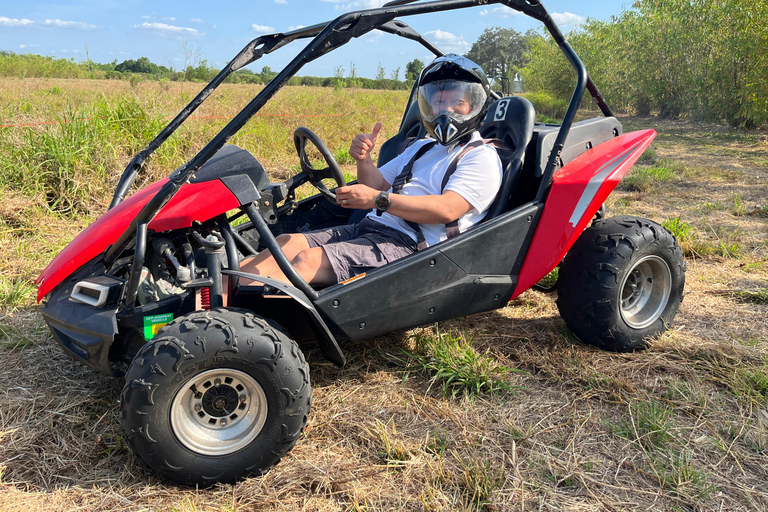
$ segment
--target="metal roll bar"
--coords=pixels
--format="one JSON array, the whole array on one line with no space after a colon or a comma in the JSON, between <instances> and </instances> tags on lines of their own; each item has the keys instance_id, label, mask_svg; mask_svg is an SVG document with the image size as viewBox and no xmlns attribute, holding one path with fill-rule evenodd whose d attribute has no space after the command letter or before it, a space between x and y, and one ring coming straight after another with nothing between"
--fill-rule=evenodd
<instances>
[{"instance_id":1,"label":"metal roll bar","mask_svg":"<svg viewBox=\"0 0 768 512\"><path fill-rule=\"evenodd\" d=\"M492 4L501 4L523 13L543 23L577 72L577 82L544 172L541 186L537 194L538 202L544 199L584 90L588 90L606 117L612 115L600 93L589 77L583 64L541 3L537 0L395 0L379 8L346 13L331 21L287 32L261 36L248 43L235 57L165 128L156 138L129 163L119 181L110 208L121 202L147 159L232 72L295 40L313 38L301 52L280 72L195 156L170 176L169 180L142 209L126 230L106 252L104 257L107 267L138 238L141 242L142 231L185 183L238 131L306 64L347 43L351 40L376 29L416 41L439 57L444 53L396 17L447 11ZM314 300L318 294L293 270L284 254L275 254L278 264L291 283ZM271 230L258 229L266 245L282 253ZM128 286L128 297L134 302L139 279L133 271ZM144 251L146 244L137 243L136 250ZM133 261L143 261L143 254L138 257Z\"/></svg>"}]
</instances>

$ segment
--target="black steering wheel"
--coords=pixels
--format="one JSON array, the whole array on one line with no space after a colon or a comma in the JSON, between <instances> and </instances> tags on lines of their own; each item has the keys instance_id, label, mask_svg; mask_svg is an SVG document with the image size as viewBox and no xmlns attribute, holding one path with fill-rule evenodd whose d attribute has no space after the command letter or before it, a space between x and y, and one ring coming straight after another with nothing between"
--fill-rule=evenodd
<instances>
[{"instance_id":1,"label":"black steering wheel","mask_svg":"<svg viewBox=\"0 0 768 512\"><path fill-rule=\"evenodd\" d=\"M338 164L329 150L322 140L312 131L305 127L298 127L294 133L294 141L300 161L301 169L307 176L310 183L317 188L320 193L332 203L337 204L336 194L328 189L321 180L330 178L334 180L338 186L342 186L346 185L346 181ZM306 153L306 147L307 141L310 141L319 151L328 166L323 169L315 169L310 163Z\"/></svg>"}]
</instances>

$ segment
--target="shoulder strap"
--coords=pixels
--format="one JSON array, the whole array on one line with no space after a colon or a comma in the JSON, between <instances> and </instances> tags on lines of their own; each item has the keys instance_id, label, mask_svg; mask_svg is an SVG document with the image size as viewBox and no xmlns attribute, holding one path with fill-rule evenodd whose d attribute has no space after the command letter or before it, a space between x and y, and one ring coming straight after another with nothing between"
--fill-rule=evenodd
<instances>
[{"instance_id":1,"label":"shoulder strap","mask_svg":"<svg viewBox=\"0 0 768 512\"><path fill-rule=\"evenodd\" d=\"M403 168L400 174L395 179L392 185L393 193L399 193L406 183L410 182L412 175L412 169L416 160L422 156L433 147L438 141L430 141L419 148L411 159Z\"/></svg>"}]
</instances>

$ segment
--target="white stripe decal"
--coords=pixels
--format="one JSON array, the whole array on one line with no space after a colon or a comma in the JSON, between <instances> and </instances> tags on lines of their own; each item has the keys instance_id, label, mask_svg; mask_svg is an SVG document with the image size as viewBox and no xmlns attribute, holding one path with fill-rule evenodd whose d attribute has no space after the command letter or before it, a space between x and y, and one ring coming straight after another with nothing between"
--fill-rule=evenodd
<instances>
[{"instance_id":1,"label":"white stripe decal","mask_svg":"<svg viewBox=\"0 0 768 512\"><path fill-rule=\"evenodd\" d=\"M624 163L627 159L642 143L638 143L613 159L605 163L589 181L580 198L569 221L574 228L582 217L587 208L594 198L601 185L620 165Z\"/></svg>"}]
</instances>

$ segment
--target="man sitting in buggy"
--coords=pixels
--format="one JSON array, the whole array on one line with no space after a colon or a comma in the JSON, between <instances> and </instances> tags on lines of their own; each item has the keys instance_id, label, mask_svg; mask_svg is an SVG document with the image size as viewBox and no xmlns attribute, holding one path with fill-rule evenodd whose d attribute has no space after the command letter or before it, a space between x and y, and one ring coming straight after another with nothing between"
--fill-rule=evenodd
<instances>
[{"instance_id":1,"label":"man sitting in buggy","mask_svg":"<svg viewBox=\"0 0 768 512\"><path fill-rule=\"evenodd\" d=\"M347 280L463 232L484 218L500 187L502 176L502 165L495 149L484 143L477 129L485 118L490 101L490 86L483 70L469 59L456 55L447 55L436 59L425 68L419 78L418 103L422 123L430 137L416 141L397 157L378 168L370 158L382 125L378 122L370 134L359 134L352 141L349 153L356 160L358 183L340 187L335 191L338 203L344 208L372 210L360 222L311 232L280 235L277 240L299 275L311 285L324 286ZM270 253L266 250L240 264L243 271L271 277L289 282Z\"/></svg>"}]
</instances>

